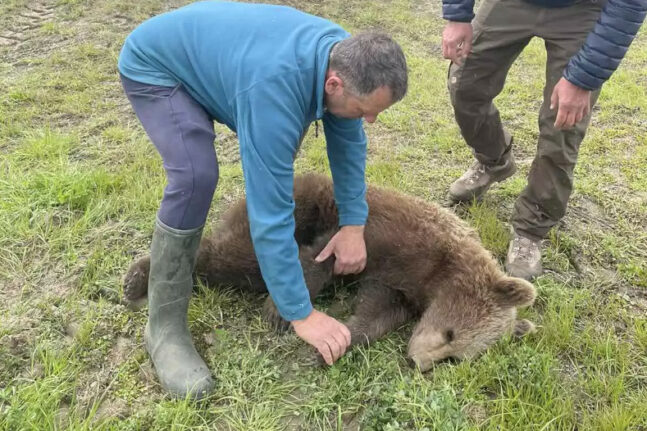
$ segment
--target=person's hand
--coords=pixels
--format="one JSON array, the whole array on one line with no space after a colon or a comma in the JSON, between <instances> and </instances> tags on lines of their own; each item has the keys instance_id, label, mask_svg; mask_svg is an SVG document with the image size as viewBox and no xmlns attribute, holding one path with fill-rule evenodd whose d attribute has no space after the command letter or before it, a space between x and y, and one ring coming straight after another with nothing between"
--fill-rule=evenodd
<instances>
[{"instance_id":1,"label":"person's hand","mask_svg":"<svg viewBox=\"0 0 647 431\"><path fill-rule=\"evenodd\" d=\"M336 274L357 274L365 269L367 256L364 238L364 226L347 225L342 227L331 239L328 243L315 259L316 262L320 263L326 260L334 254L335 256L335 262L333 272Z\"/></svg>"},{"instance_id":2,"label":"person's hand","mask_svg":"<svg viewBox=\"0 0 647 431\"><path fill-rule=\"evenodd\" d=\"M351 340L350 332L346 326L340 322L324 313L313 309L310 315L301 320L294 320L291 323L297 335L305 341L316 348L323 358L327 365L331 365L343 355L350 344Z\"/></svg>"},{"instance_id":3,"label":"person's hand","mask_svg":"<svg viewBox=\"0 0 647 431\"><path fill-rule=\"evenodd\" d=\"M571 83L563 77L555 86L552 93L551 99L550 110L557 109L557 114L554 126L558 129L567 129L572 127L590 113L590 99L591 91L583 89Z\"/></svg>"},{"instance_id":4,"label":"person's hand","mask_svg":"<svg viewBox=\"0 0 647 431\"><path fill-rule=\"evenodd\" d=\"M460 66L470 52L472 47L472 43L473 31L471 23L467 22L462 22L448 21L442 33L442 53L444 58L448 59Z\"/></svg>"}]
</instances>

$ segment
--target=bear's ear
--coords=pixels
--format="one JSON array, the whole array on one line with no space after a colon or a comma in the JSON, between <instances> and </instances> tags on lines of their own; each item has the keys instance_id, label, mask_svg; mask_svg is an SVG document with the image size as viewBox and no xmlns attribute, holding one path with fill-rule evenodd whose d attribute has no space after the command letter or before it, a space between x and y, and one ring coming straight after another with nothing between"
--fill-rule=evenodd
<instances>
[{"instance_id":1,"label":"bear's ear","mask_svg":"<svg viewBox=\"0 0 647 431\"><path fill-rule=\"evenodd\" d=\"M528 320L524 319L519 319L521 320L516 320L515 325L513 331L513 335L516 337L522 337L530 333L536 332L536 328L534 324Z\"/></svg>"},{"instance_id":2,"label":"bear's ear","mask_svg":"<svg viewBox=\"0 0 647 431\"><path fill-rule=\"evenodd\" d=\"M529 282L520 278L506 276L495 283L493 290L496 296L498 303L503 306L509 306L522 307L530 305L533 303L536 296L536 291L533 285Z\"/></svg>"}]
</instances>

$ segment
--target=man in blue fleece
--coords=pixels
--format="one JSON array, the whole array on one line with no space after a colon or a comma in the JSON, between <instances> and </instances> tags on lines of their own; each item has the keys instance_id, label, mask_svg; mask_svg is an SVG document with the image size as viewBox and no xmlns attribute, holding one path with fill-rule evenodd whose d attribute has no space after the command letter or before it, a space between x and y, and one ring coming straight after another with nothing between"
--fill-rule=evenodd
<instances>
[{"instance_id":1,"label":"man in blue fleece","mask_svg":"<svg viewBox=\"0 0 647 431\"><path fill-rule=\"evenodd\" d=\"M369 33L351 37L337 24L284 6L220 2L199 2L155 17L138 26L126 39L118 63L123 87L140 121L162 158L168 181L158 213L151 248L149 287L149 317L145 332L145 342L163 387L175 396L200 398L211 391L214 385L209 370L194 348L186 321L188 303L192 288L192 272L202 231L218 179L218 166L214 145L214 120L223 123L238 134L247 198L247 207L253 244L267 288L282 317L291 322L297 336L316 347L329 365L343 355L350 342L350 333L343 324L312 307L298 258L298 248L294 238L293 164L296 153L311 121L322 120L339 214L340 229L318 257L319 262L334 254L337 273L357 273L364 269L366 258L363 231L368 211L365 196L366 139L361 118L372 123L383 110L404 97L407 87L406 60L399 46L386 35Z\"/></svg>"},{"instance_id":2,"label":"man in blue fleece","mask_svg":"<svg viewBox=\"0 0 647 431\"><path fill-rule=\"evenodd\" d=\"M540 242L564 215L573 185L573 173L579 148L590 120L590 113L602 85L615 71L644 20L647 12L647 0L506 0L482 0L475 17L473 13L474 0L443 0L443 16L448 21L443 32L443 56L451 61L448 85L456 119L466 143L472 148L476 161L449 189L449 197L456 202L479 199L492 184L510 177L516 170L512 152L512 137L502 126L498 111L492 102L502 89L510 66L531 39L536 36L544 38L547 54L546 77L543 102L539 114L539 135L537 153L530 170L527 187L517 199L511 221L514 233L507 255L506 268L511 275L529 279L542 273Z\"/></svg>"}]
</instances>

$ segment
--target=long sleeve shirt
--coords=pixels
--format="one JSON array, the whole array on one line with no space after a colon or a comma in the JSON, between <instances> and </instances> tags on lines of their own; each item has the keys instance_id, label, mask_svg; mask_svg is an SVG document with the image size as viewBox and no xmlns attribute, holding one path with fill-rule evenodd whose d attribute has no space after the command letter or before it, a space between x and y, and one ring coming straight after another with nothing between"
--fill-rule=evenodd
<instances>
[{"instance_id":1,"label":"long sleeve shirt","mask_svg":"<svg viewBox=\"0 0 647 431\"><path fill-rule=\"evenodd\" d=\"M313 310L298 257L298 247L294 238L293 164L300 138L313 120L321 119L324 127L340 225L364 225L368 214L365 193L366 138L361 119L343 119L326 112L324 108L324 85L330 51L335 43L348 37L348 33L332 22L283 6L207 1L192 4L152 18L138 26L126 39L119 58L119 71L129 79L153 85L174 86L181 83L215 120L226 125L238 134L244 176L251 236L264 281L281 315L287 320L303 319Z\"/></svg>"}]
</instances>

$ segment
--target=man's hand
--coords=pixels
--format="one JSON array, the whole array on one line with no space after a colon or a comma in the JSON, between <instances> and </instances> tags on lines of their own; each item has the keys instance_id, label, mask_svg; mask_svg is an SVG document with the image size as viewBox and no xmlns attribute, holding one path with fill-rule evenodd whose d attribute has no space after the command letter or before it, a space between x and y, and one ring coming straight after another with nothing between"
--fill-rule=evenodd
<instances>
[{"instance_id":1,"label":"man's hand","mask_svg":"<svg viewBox=\"0 0 647 431\"><path fill-rule=\"evenodd\" d=\"M449 59L456 64L461 65L464 59L467 57L471 50L472 46L473 31L471 23L467 22L460 22L448 21L443 31L442 38L442 54L445 59Z\"/></svg>"},{"instance_id":2,"label":"man's hand","mask_svg":"<svg viewBox=\"0 0 647 431\"><path fill-rule=\"evenodd\" d=\"M557 108L557 114L554 126L558 129L567 129L572 127L590 113L590 98L591 92L581 88L571 83L563 77L555 86L552 92L550 110Z\"/></svg>"},{"instance_id":3,"label":"man's hand","mask_svg":"<svg viewBox=\"0 0 647 431\"><path fill-rule=\"evenodd\" d=\"M357 226L349 225L343 227L335 234L324 248L314 260L319 263L324 261L334 254L336 258L333 271L336 274L357 274L365 269L367 256L364 238L364 226Z\"/></svg>"},{"instance_id":4,"label":"man's hand","mask_svg":"<svg viewBox=\"0 0 647 431\"><path fill-rule=\"evenodd\" d=\"M328 365L332 365L336 361L343 355L350 344L351 340L350 332L346 326L335 319L325 314L314 309L305 319L292 321L291 323L297 335L305 341L316 348Z\"/></svg>"}]
</instances>

